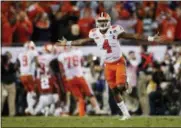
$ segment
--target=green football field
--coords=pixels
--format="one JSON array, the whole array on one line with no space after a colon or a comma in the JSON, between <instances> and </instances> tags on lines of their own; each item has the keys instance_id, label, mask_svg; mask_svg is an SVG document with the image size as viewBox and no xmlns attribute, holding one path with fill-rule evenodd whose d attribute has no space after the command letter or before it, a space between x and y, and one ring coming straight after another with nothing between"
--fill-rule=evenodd
<instances>
[{"instance_id":1,"label":"green football field","mask_svg":"<svg viewBox=\"0 0 181 128\"><path fill-rule=\"evenodd\" d=\"M157 117L153 116L154 117L149 117L137 116L133 117L129 120L124 121L120 121L118 116L97 116L81 117L83 118L77 117L44 117L38 116L40 117L2 117L2 127L19 127L17 128L24 127L181 127L181 116L173 117L175 116L161 116Z\"/></svg>"}]
</instances>

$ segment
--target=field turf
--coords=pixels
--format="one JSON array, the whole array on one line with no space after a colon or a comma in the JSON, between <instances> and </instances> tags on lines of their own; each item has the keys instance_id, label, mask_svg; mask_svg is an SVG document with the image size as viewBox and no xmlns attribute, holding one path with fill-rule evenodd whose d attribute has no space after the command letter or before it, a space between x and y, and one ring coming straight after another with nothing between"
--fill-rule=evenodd
<instances>
[{"instance_id":1,"label":"field turf","mask_svg":"<svg viewBox=\"0 0 181 128\"><path fill-rule=\"evenodd\" d=\"M137 116L133 117L129 120L124 121L120 121L118 116L97 116L81 117L83 118L77 117L52 117L44 117L41 116L37 117L2 117L2 127L19 127L17 128L24 127L70 127L105 127L103 128L108 127L181 127L181 116L156 116L149 117Z\"/></svg>"}]
</instances>

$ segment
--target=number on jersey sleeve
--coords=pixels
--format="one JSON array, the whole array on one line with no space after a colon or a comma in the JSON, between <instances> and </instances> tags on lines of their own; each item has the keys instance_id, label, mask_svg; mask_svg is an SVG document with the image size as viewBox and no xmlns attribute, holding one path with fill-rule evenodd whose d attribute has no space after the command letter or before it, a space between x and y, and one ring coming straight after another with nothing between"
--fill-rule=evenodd
<instances>
[{"instance_id":1,"label":"number on jersey sleeve","mask_svg":"<svg viewBox=\"0 0 181 128\"><path fill-rule=\"evenodd\" d=\"M109 44L108 39L105 39L103 45L103 49L107 51L107 53L112 53L112 50L110 45Z\"/></svg>"},{"instance_id":2,"label":"number on jersey sleeve","mask_svg":"<svg viewBox=\"0 0 181 128\"><path fill-rule=\"evenodd\" d=\"M79 59L78 56L74 56L72 57L66 57L65 60L67 62L67 66L69 69L75 67L77 67L79 63Z\"/></svg>"}]
</instances>

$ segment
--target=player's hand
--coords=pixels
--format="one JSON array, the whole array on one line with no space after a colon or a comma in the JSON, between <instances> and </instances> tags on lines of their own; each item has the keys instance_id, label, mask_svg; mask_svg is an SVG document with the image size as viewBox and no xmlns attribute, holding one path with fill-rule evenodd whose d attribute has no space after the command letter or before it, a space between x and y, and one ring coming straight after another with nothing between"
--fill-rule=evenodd
<instances>
[{"instance_id":1,"label":"player's hand","mask_svg":"<svg viewBox=\"0 0 181 128\"><path fill-rule=\"evenodd\" d=\"M67 45L67 41L63 36L61 40L60 41L59 39L57 44L61 46L66 46Z\"/></svg>"},{"instance_id":2,"label":"player's hand","mask_svg":"<svg viewBox=\"0 0 181 128\"><path fill-rule=\"evenodd\" d=\"M62 46L66 46L66 42L61 40L57 40L59 41L55 44Z\"/></svg>"},{"instance_id":3,"label":"player's hand","mask_svg":"<svg viewBox=\"0 0 181 128\"><path fill-rule=\"evenodd\" d=\"M154 41L158 43L165 43L163 42L167 40L165 36L159 36L159 31L157 34L152 37L154 37Z\"/></svg>"}]
</instances>

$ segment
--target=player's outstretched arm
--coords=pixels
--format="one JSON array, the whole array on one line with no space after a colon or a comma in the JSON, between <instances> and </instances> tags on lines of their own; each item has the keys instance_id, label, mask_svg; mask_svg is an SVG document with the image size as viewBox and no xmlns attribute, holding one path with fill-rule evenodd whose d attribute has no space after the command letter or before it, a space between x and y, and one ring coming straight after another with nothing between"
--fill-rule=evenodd
<instances>
[{"instance_id":1,"label":"player's outstretched arm","mask_svg":"<svg viewBox=\"0 0 181 128\"><path fill-rule=\"evenodd\" d=\"M159 36L158 34L160 33L155 34L157 35L151 36L145 36L140 34L136 34L126 33L124 32L118 35L118 39L122 38L125 39L133 39L143 41L147 41L152 42L163 43L161 44L165 43L169 43L172 41L170 40L165 40L167 39L163 36Z\"/></svg>"},{"instance_id":2,"label":"player's outstretched arm","mask_svg":"<svg viewBox=\"0 0 181 128\"><path fill-rule=\"evenodd\" d=\"M56 45L61 46L65 46L69 45L76 46L80 46L88 44L90 44L94 43L94 40L90 38L83 38L85 39L80 39L72 41L66 41L65 39L61 40L58 40L57 44L56 42Z\"/></svg>"}]
</instances>

